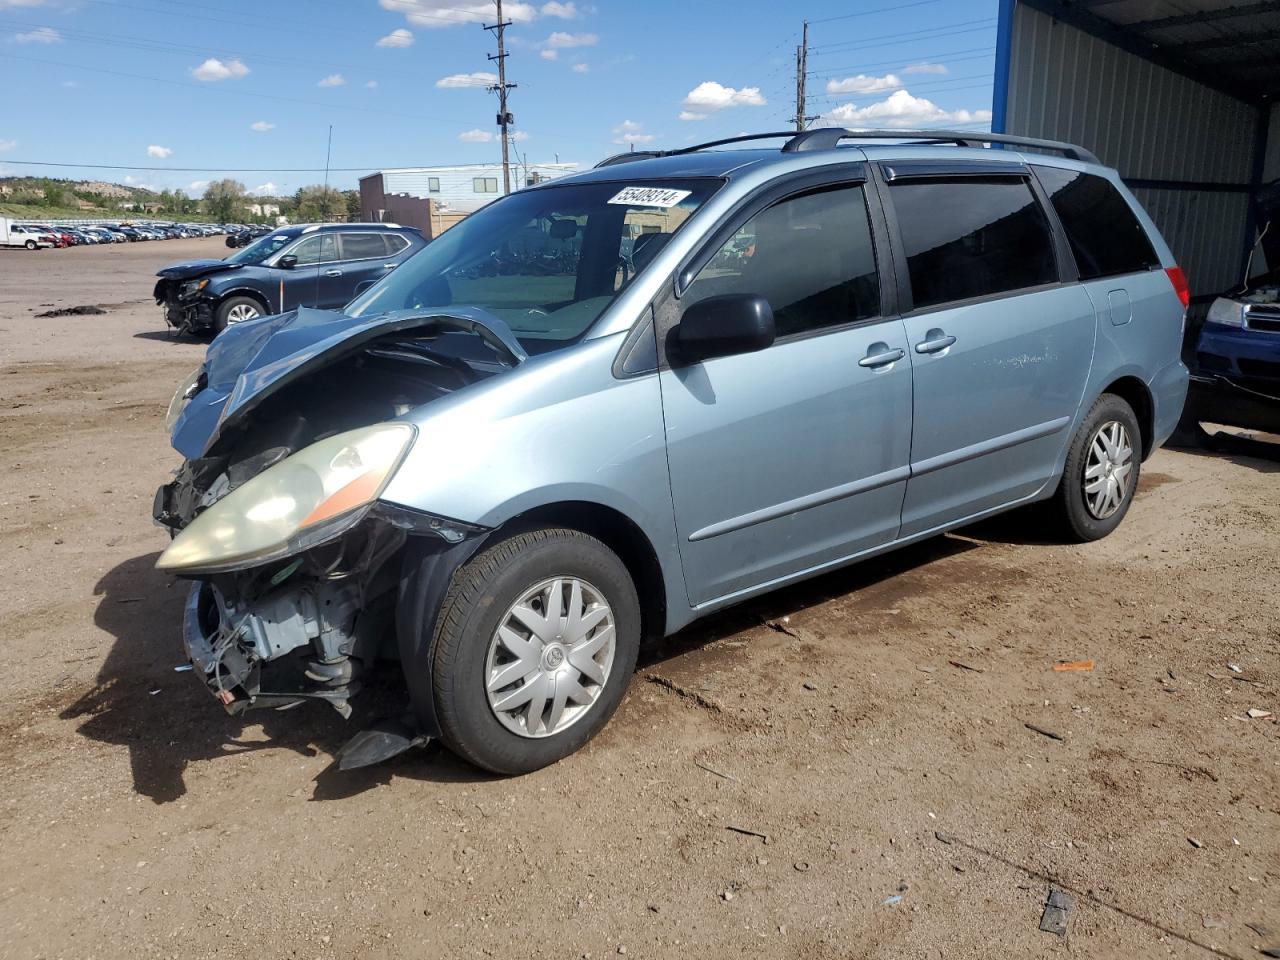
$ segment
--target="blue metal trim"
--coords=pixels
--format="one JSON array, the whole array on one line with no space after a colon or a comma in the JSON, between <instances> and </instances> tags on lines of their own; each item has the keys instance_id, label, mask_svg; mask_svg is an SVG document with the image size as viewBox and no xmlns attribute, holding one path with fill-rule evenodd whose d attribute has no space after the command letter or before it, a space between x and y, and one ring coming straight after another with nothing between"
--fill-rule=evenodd
<instances>
[{"instance_id":1,"label":"blue metal trim","mask_svg":"<svg viewBox=\"0 0 1280 960\"><path fill-rule=\"evenodd\" d=\"M999 0L997 32L997 42L995 59L991 129L993 133L1007 133L1008 96L1010 83L1011 53L1016 0Z\"/></svg>"},{"instance_id":2,"label":"blue metal trim","mask_svg":"<svg viewBox=\"0 0 1280 960\"><path fill-rule=\"evenodd\" d=\"M1061 430L1071 422L1071 417L1064 416L1052 420L980 442L911 464L911 478L916 477L975 459L988 454L1051 435Z\"/></svg>"}]
</instances>

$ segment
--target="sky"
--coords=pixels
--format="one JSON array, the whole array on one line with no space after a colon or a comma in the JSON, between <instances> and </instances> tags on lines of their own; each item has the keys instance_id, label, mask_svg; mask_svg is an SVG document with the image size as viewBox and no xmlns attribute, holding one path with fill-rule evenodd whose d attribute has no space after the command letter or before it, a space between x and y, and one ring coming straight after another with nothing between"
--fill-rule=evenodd
<instances>
[{"instance_id":1,"label":"sky","mask_svg":"<svg viewBox=\"0 0 1280 960\"><path fill-rule=\"evenodd\" d=\"M98 179L201 194L208 180L230 175L260 195L285 194L323 179L329 126L333 125L330 184L354 189L361 173L392 167L492 162L500 159L494 77L494 0L0 0L0 174ZM513 157L533 165L558 161L589 165L626 149L670 149L741 133L789 129L795 113L795 52L804 18L809 20L808 107L812 125L989 128L997 0L806 0L791 4L767 0L504 0L510 109L515 116ZM52 163L112 165L129 169L56 168Z\"/></svg>"}]
</instances>

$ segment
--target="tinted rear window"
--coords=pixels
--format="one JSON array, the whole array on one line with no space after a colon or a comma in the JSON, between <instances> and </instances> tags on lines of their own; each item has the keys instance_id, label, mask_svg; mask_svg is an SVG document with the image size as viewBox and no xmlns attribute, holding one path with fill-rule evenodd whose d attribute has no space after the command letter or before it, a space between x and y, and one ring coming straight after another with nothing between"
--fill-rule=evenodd
<instances>
[{"instance_id":1,"label":"tinted rear window","mask_svg":"<svg viewBox=\"0 0 1280 960\"><path fill-rule=\"evenodd\" d=\"M1130 206L1116 188L1105 178L1067 169L1037 166L1034 171L1048 194L1066 233L1082 279L1087 280L1143 271L1160 265L1149 239Z\"/></svg>"},{"instance_id":2,"label":"tinted rear window","mask_svg":"<svg viewBox=\"0 0 1280 960\"><path fill-rule=\"evenodd\" d=\"M376 233L343 233L342 238L342 245L343 259L349 260L379 258L386 256L386 245L382 234Z\"/></svg>"},{"instance_id":3,"label":"tinted rear window","mask_svg":"<svg viewBox=\"0 0 1280 960\"><path fill-rule=\"evenodd\" d=\"M1027 182L1021 178L966 178L892 182L890 191L908 261L908 269L915 308L992 295L1045 284L1058 279L1049 225Z\"/></svg>"}]
</instances>

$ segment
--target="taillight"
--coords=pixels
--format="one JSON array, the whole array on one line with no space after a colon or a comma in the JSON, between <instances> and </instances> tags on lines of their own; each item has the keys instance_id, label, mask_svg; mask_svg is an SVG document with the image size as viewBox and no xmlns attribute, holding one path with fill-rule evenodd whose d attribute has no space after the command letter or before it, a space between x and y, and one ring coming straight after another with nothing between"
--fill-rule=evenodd
<instances>
[{"instance_id":1,"label":"taillight","mask_svg":"<svg viewBox=\"0 0 1280 960\"><path fill-rule=\"evenodd\" d=\"M1166 273L1170 280L1178 297L1184 308L1189 307L1190 293L1188 282L1184 273L1179 266L1166 268Z\"/></svg>"}]
</instances>

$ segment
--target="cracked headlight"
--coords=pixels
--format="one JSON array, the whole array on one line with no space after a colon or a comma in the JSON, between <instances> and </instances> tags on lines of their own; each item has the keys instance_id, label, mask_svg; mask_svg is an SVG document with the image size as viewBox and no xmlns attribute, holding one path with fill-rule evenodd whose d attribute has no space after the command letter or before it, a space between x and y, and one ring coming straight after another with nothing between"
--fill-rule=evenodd
<instances>
[{"instance_id":1,"label":"cracked headlight","mask_svg":"<svg viewBox=\"0 0 1280 960\"><path fill-rule=\"evenodd\" d=\"M189 401L199 390L199 382L204 371L203 364L194 370L181 382L171 400L167 409L165 421L166 429L171 430Z\"/></svg>"},{"instance_id":2,"label":"cracked headlight","mask_svg":"<svg viewBox=\"0 0 1280 960\"><path fill-rule=\"evenodd\" d=\"M210 282L208 278L183 283L179 289L179 299L187 299L193 297L206 287Z\"/></svg>"},{"instance_id":3,"label":"cracked headlight","mask_svg":"<svg viewBox=\"0 0 1280 960\"><path fill-rule=\"evenodd\" d=\"M391 422L358 429L316 442L262 472L198 515L173 541L156 563L157 569L178 573L207 573L256 565L300 552L336 537L358 523L385 487L414 438L415 429L411 424Z\"/></svg>"}]
</instances>

